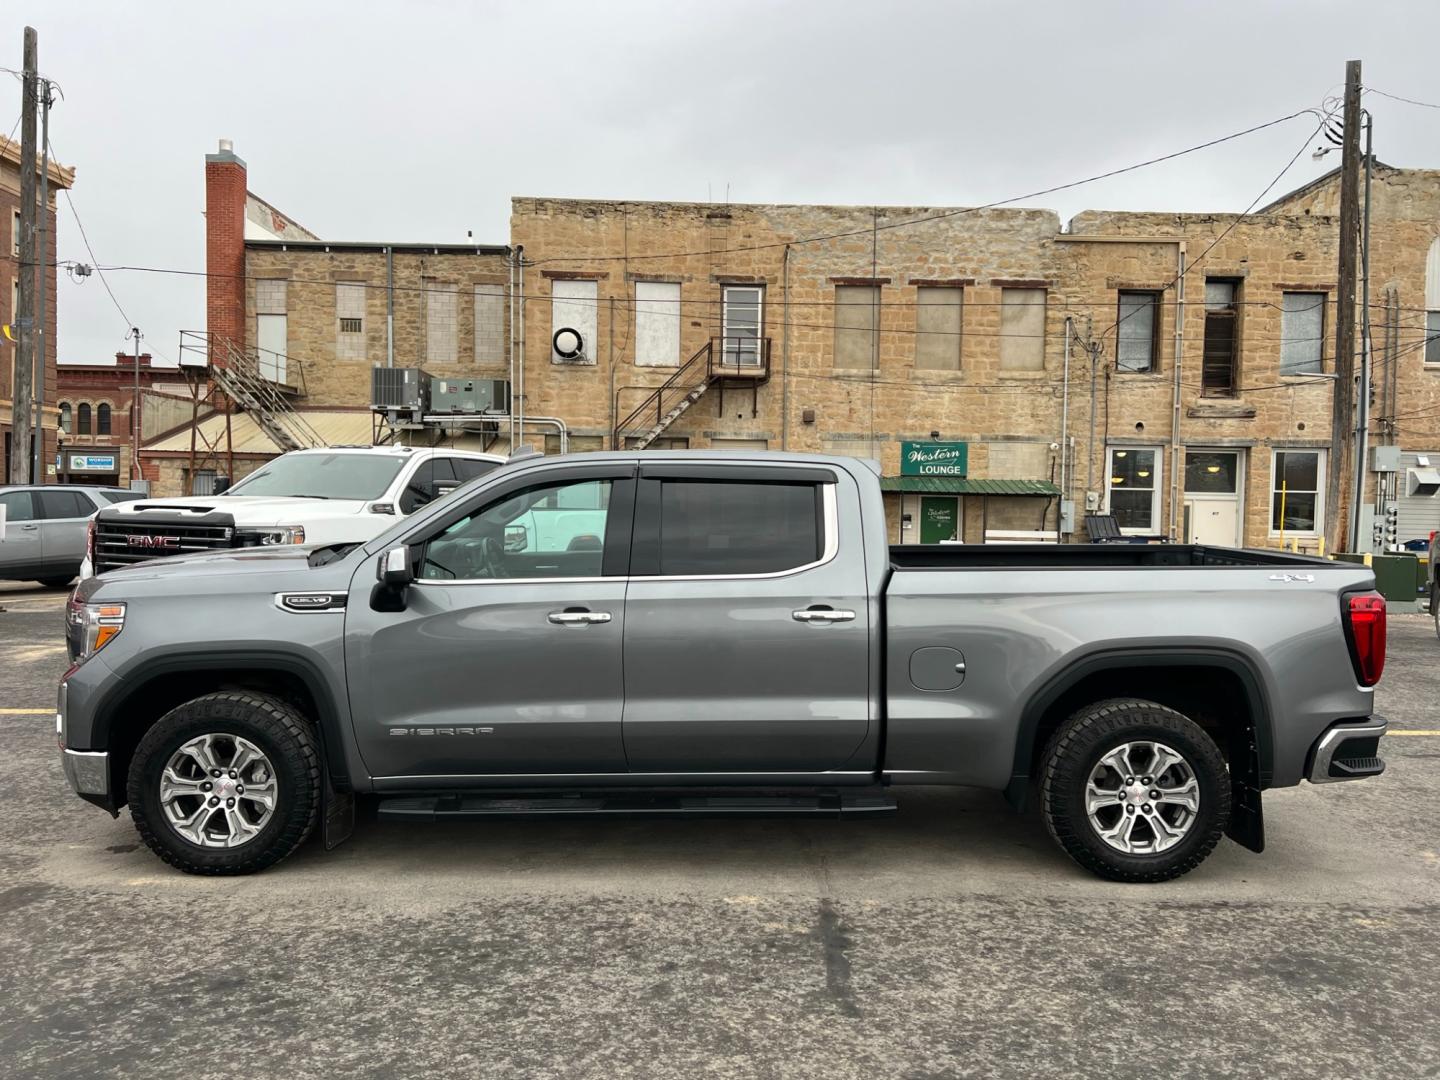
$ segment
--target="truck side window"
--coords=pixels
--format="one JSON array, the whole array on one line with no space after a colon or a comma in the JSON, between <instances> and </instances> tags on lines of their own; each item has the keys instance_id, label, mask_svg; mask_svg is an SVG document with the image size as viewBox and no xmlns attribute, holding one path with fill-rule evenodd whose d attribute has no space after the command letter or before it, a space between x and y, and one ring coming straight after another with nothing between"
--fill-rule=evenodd
<instances>
[{"instance_id":1,"label":"truck side window","mask_svg":"<svg viewBox=\"0 0 1440 1080\"><path fill-rule=\"evenodd\" d=\"M660 510L659 571L660 575L739 575L784 572L819 560L824 544L819 495L820 486L812 483L788 483L666 480L661 483Z\"/></svg>"},{"instance_id":2,"label":"truck side window","mask_svg":"<svg viewBox=\"0 0 1440 1080\"><path fill-rule=\"evenodd\" d=\"M419 465L406 485L400 501L400 509L403 514L409 514L458 486L458 482L451 464L451 459L446 457L432 457Z\"/></svg>"},{"instance_id":3,"label":"truck side window","mask_svg":"<svg viewBox=\"0 0 1440 1080\"><path fill-rule=\"evenodd\" d=\"M31 492L26 491L0 492L0 505L6 509L6 520L11 523L34 520Z\"/></svg>"},{"instance_id":4,"label":"truck side window","mask_svg":"<svg viewBox=\"0 0 1440 1080\"><path fill-rule=\"evenodd\" d=\"M601 577L611 480L585 480L542 485L509 494L455 523L426 545L419 576L423 580Z\"/></svg>"},{"instance_id":5,"label":"truck side window","mask_svg":"<svg viewBox=\"0 0 1440 1080\"><path fill-rule=\"evenodd\" d=\"M456 458L453 462L457 476L462 483L487 474L499 466L500 462L482 459Z\"/></svg>"}]
</instances>

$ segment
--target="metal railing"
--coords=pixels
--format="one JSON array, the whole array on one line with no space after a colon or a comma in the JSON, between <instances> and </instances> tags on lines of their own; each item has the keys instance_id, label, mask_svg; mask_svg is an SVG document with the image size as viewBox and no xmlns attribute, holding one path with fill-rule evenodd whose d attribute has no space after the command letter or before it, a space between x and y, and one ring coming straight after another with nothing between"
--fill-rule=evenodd
<instances>
[{"instance_id":1,"label":"metal railing","mask_svg":"<svg viewBox=\"0 0 1440 1080\"><path fill-rule=\"evenodd\" d=\"M327 445L326 441L291 404L291 396L304 395L304 367L293 358L286 357L287 377L292 365L299 376L299 385L278 382L264 370L256 350L241 348L228 338L197 331L182 332L182 365L188 352L203 354L209 375L214 384L244 412L250 415L270 439L284 451Z\"/></svg>"},{"instance_id":2,"label":"metal railing","mask_svg":"<svg viewBox=\"0 0 1440 1080\"><path fill-rule=\"evenodd\" d=\"M639 436L647 443L654 438L696 398L718 379L739 379L758 383L768 381L771 339L747 337L716 337L710 339L663 383L650 390L642 402L616 424L613 434L614 447L622 450L625 438Z\"/></svg>"}]
</instances>

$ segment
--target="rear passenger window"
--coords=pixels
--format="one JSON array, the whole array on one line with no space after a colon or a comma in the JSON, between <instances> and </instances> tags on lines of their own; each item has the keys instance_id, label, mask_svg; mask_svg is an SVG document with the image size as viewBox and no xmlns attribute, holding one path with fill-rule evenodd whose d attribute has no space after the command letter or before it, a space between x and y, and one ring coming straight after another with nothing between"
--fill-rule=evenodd
<instances>
[{"instance_id":1,"label":"rear passenger window","mask_svg":"<svg viewBox=\"0 0 1440 1080\"><path fill-rule=\"evenodd\" d=\"M42 516L46 519L70 519L89 516L96 509L85 496L78 492L59 490L48 490L37 493L42 509Z\"/></svg>"},{"instance_id":2,"label":"rear passenger window","mask_svg":"<svg viewBox=\"0 0 1440 1080\"><path fill-rule=\"evenodd\" d=\"M35 520L32 508L31 493L27 491L0 492L0 506L5 507L6 519L10 523Z\"/></svg>"},{"instance_id":3,"label":"rear passenger window","mask_svg":"<svg viewBox=\"0 0 1440 1080\"><path fill-rule=\"evenodd\" d=\"M453 464L457 475L462 482L471 480L487 474L497 468L500 463L483 459L455 458Z\"/></svg>"},{"instance_id":4,"label":"rear passenger window","mask_svg":"<svg viewBox=\"0 0 1440 1080\"><path fill-rule=\"evenodd\" d=\"M668 480L661 482L659 558L659 573L666 576L764 574L787 571L819 560L823 547L820 485L805 483L782 483Z\"/></svg>"}]
</instances>

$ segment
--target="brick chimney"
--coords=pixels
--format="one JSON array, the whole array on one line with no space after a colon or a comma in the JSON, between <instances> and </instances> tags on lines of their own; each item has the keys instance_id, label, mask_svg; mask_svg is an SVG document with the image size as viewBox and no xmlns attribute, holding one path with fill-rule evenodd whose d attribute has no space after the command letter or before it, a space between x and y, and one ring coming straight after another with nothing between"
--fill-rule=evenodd
<instances>
[{"instance_id":1,"label":"brick chimney","mask_svg":"<svg viewBox=\"0 0 1440 1080\"><path fill-rule=\"evenodd\" d=\"M217 153L206 155L205 175L206 191L206 304L207 329L211 338L210 359L212 364L223 364L224 352L217 345L217 340L227 338L243 349L246 295L244 233L247 192L247 169L244 161L234 154L232 141L221 138Z\"/></svg>"}]
</instances>

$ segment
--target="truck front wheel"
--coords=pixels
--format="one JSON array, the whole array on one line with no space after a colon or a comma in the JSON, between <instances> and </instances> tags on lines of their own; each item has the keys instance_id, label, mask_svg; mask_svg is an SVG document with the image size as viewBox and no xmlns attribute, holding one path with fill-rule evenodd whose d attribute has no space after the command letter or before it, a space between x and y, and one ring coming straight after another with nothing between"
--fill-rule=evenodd
<instances>
[{"instance_id":1,"label":"truck front wheel","mask_svg":"<svg viewBox=\"0 0 1440 1080\"><path fill-rule=\"evenodd\" d=\"M313 830L320 804L320 760L314 732L294 706L266 694L228 690L202 696L171 710L143 735L128 772L128 800L133 820L143 840L161 859L187 873L219 875L249 874L274 864L297 848Z\"/></svg>"},{"instance_id":2,"label":"truck front wheel","mask_svg":"<svg viewBox=\"0 0 1440 1080\"><path fill-rule=\"evenodd\" d=\"M1212 738L1188 717L1157 703L1135 699L1101 701L1079 711L1061 726L1044 749L1041 784L1042 810L1049 833L1074 860L1101 877L1122 882L1157 882L1177 878L1198 866L1211 852L1227 828L1230 806L1230 782L1224 759Z\"/></svg>"}]
</instances>

